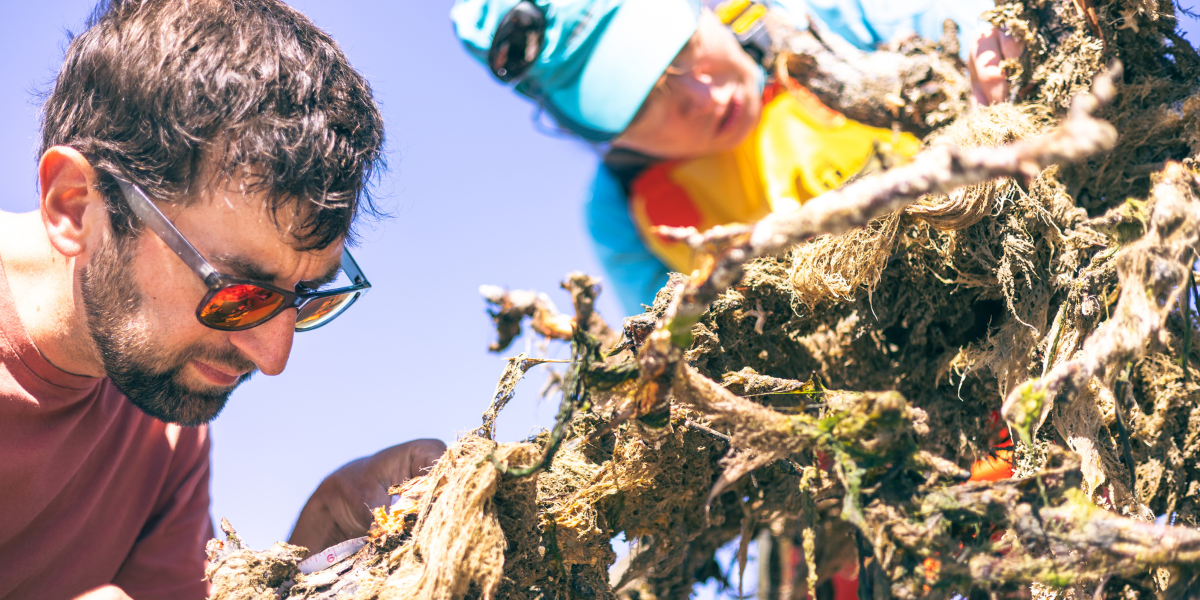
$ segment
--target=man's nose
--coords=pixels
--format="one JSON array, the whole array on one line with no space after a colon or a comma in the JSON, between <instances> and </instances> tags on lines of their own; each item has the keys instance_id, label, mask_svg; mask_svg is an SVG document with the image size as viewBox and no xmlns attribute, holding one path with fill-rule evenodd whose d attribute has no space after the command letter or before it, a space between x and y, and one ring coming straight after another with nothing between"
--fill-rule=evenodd
<instances>
[{"instance_id":1,"label":"man's nose","mask_svg":"<svg viewBox=\"0 0 1200 600\"><path fill-rule=\"evenodd\" d=\"M296 309L289 309L277 315L267 322L257 327L230 333L230 341L243 355L252 361L263 374L270 376L277 375L283 372L288 360L295 333Z\"/></svg>"}]
</instances>

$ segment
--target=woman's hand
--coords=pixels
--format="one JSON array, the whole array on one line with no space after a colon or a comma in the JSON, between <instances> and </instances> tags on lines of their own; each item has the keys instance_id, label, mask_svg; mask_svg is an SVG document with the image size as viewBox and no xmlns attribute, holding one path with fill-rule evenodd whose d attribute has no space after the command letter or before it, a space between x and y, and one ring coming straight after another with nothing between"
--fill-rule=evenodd
<instances>
[{"instance_id":1,"label":"woman's hand","mask_svg":"<svg viewBox=\"0 0 1200 600\"><path fill-rule=\"evenodd\" d=\"M972 41L968 63L968 68L971 76L973 97L981 105L988 105L1009 100L1009 83L1001 67L1001 62L1006 59L1019 58L1025 50L1023 42L1016 39L1001 30L989 25Z\"/></svg>"},{"instance_id":2,"label":"woman's hand","mask_svg":"<svg viewBox=\"0 0 1200 600\"><path fill-rule=\"evenodd\" d=\"M314 553L345 540L365 535L373 519L371 509L389 504L388 488L425 473L444 452L447 447L441 440L423 439L408 442L385 449L373 455L350 462L328 476L320 485L303 508L290 536L289 543L306 547Z\"/></svg>"}]
</instances>

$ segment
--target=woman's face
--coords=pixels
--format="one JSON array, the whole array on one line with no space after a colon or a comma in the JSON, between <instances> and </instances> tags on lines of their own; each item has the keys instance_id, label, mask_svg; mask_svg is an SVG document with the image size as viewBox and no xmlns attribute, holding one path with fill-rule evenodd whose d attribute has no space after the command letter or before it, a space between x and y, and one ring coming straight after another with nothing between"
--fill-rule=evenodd
<instances>
[{"instance_id":1,"label":"woman's face","mask_svg":"<svg viewBox=\"0 0 1200 600\"><path fill-rule=\"evenodd\" d=\"M613 146L626 148L661 159L691 158L731 150L742 142L757 126L761 112L761 94L758 86L759 68L741 47L734 35L711 11L705 9L700 16L697 30L647 97L639 112L626 130L613 140Z\"/></svg>"}]
</instances>

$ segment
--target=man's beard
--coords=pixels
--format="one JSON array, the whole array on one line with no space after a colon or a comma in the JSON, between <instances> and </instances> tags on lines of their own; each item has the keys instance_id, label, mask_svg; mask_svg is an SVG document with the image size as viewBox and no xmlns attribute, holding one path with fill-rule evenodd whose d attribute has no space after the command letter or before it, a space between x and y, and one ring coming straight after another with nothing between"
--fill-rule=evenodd
<instances>
[{"instance_id":1,"label":"man's beard","mask_svg":"<svg viewBox=\"0 0 1200 600\"><path fill-rule=\"evenodd\" d=\"M107 374L115 386L137 407L148 415L165 422L195 427L212 420L221 412L234 388L251 377L255 365L231 346L221 350L194 346L173 352L154 344L155 333L147 326L144 316L139 313L144 298L134 282L132 262L136 236L117 241L108 237L81 273L81 291L90 334L100 354ZM184 381L183 369L191 359L246 371L232 387L205 390L193 390Z\"/></svg>"}]
</instances>

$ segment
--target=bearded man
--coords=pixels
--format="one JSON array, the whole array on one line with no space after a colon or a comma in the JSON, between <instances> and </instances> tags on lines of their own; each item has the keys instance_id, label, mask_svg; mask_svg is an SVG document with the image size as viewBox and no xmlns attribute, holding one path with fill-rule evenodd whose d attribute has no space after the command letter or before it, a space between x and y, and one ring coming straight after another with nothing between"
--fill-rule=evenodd
<instances>
[{"instance_id":1,"label":"bearded man","mask_svg":"<svg viewBox=\"0 0 1200 600\"><path fill-rule=\"evenodd\" d=\"M205 424L219 414L231 392L256 371L276 376L286 365L294 333L323 325L351 306L370 285L345 248L356 216L372 210L365 183L382 162L383 123L369 87L332 40L301 14L274 0L108 0L71 42L52 90L45 101L38 175L40 208L28 214L0 214L0 598L203 599L204 544L213 535L208 503L210 444ZM366 532L369 507L386 503L386 488L429 466L445 447L437 440L418 440L352 462L325 479L298 519L290 541L316 550ZM340 270L350 282L331 288Z\"/></svg>"}]
</instances>

